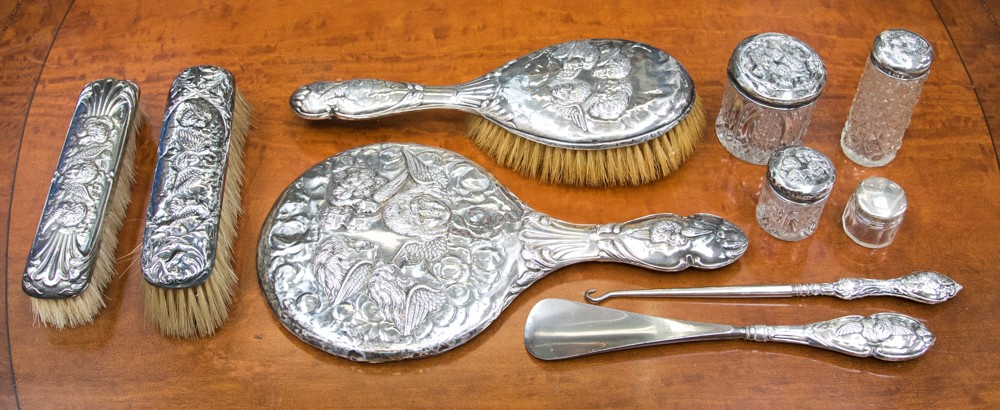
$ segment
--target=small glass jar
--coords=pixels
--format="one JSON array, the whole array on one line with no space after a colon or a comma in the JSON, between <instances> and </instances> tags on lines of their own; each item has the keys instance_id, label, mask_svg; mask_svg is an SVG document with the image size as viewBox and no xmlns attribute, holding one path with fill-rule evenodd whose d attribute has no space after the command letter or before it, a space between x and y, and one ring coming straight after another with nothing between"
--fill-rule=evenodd
<instances>
[{"instance_id":1,"label":"small glass jar","mask_svg":"<svg viewBox=\"0 0 1000 410\"><path fill-rule=\"evenodd\" d=\"M763 33L749 37L741 42L732 53L727 72L729 79L716 123L717 136L722 144L730 153L744 161L760 165L765 164L776 149L790 145L800 145L809 123L814 106L826 83L826 69L818 54L805 43L793 37L778 33Z\"/></svg>"},{"instance_id":2,"label":"small glass jar","mask_svg":"<svg viewBox=\"0 0 1000 410\"><path fill-rule=\"evenodd\" d=\"M868 167L884 166L893 160L902 143L903 136L909 124L923 86L928 76L933 54L930 44L921 36L906 30L894 29L881 32L874 41L870 57L867 62L841 136L841 147L848 158L860 165Z\"/></svg>"},{"instance_id":3,"label":"small glass jar","mask_svg":"<svg viewBox=\"0 0 1000 410\"><path fill-rule=\"evenodd\" d=\"M766 232L779 239L789 241L796 241L804 239L813 234L817 228L821 213L835 182L835 169L829 158L812 148L801 146L788 146L776 150L769 160L766 176L756 208L756 216L758 223Z\"/></svg>"},{"instance_id":4,"label":"small glass jar","mask_svg":"<svg viewBox=\"0 0 1000 410\"><path fill-rule=\"evenodd\" d=\"M900 226L907 207L907 198L905 193L899 185L890 180L880 177L870 177L861 182L848 202L845 208L842 219L844 230L853 241L862 246L875 249L885 247L892 243Z\"/></svg>"}]
</instances>

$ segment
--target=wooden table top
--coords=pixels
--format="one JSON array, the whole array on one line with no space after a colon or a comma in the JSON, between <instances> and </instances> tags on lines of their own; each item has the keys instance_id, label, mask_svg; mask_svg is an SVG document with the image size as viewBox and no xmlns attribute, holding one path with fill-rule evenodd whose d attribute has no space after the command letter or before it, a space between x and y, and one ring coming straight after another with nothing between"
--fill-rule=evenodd
<instances>
[{"instance_id":1,"label":"wooden table top","mask_svg":"<svg viewBox=\"0 0 1000 410\"><path fill-rule=\"evenodd\" d=\"M264 4L231 1L109 2L56 0L29 2L0 0L0 17L7 16L0 39L0 251L6 276L0 343L0 406L147 407L185 406L488 407L886 407L1000 407L1000 355L991 348L1000 335L998 286L1000 170L994 133L1000 126L1000 88L996 68L1000 35L992 13L1000 12L997 0L858 2L747 1L657 2L556 1L508 2L491 0L454 5L444 1L319 2L294 0ZM458 349L430 358L377 365L351 362L316 350L287 332L270 311L256 282L256 248L261 226L274 200L298 174L326 157L352 147L384 141L419 143L453 150L484 166L531 207L566 221L596 223L623 221L651 213L715 213L733 221L750 235L750 249L738 263L719 270L660 274L629 266L589 263L561 269L525 291L486 331ZM819 52L828 68L828 84L815 109L805 142L832 158L839 178L814 236L792 244L769 237L755 222L754 209L764 169L735 159L722 148L709 124L693 157L668 179L635 188L589 189L541 184L500 167L463 136L463 113L428 111L357 123L306 123L287 109L290 92L306 82L368 77L433 84L464 82L534 49L576 38L629 38L665 49L685 65L694 79L711 125L719 110L730 52L745 36L766 31L784 32L804 40ZM144 317L140 274L136 261L166 95L173 77L184 67L209 63L229 68L257 114L246 149L244 194L234 261L240 280L229 321L214 337L198 340L172 340L159 336ZM544 298L581 299L583 290L831 281L844 276L888 278L923 269L939 270L965 286L954 300L933 307L881 297L848 302L830 298L751 300L614 300L605 306L679 319L736 324L800 324L847 315L893 311L919 318L936 334L938 343L923 358L895 363L851 357L803 346L730 341L652 347L558 362L533 360L523 348L523 326L530 307ZM33 326L29 302L18 286L30 244L78 93L87 81L106 77L126 78L138 83L149 120L138 137L137 178L117 252L119 273L106 292L108 305L92 324L62 331ZM886 167L871 169L852 164L839 149L839 138L872 40L882 29L907 27L930 40L936 59L898 157ZM856 246L842 231L839 219L847 198L862 179L876 175L890 178L906 189L911 204L896 243L879 251Z\"/></svg>"}]
</instances>

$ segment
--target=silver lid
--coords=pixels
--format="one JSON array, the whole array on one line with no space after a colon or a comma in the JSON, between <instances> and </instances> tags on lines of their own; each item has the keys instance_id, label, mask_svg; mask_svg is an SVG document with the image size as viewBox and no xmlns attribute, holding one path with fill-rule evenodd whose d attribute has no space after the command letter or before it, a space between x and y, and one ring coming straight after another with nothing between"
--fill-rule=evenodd
<instances>
[{"instance_id":1,"label":"silver lid","mask_svg":"<svg viewBox=\"0 0 1000 410\"><path fill-rule=\"evenodd\" d=\"M873 64L886 74L897 78L910 79L921 77L929 71L933 58L933 50L930 44L921 36L911 31L900 29L891 29L882 32L874 40L871 58Z\"/></svg>"},{"instance_id":2,"label":"silver lid","mask_svg":"<svg viewBox=\"0 0 1000 410\"><path fill-rule=\"evenodd\" d=\"M836 178L835 169L830 159L818 151L808 147L800 146L788 146L775 151L768 162L767 183L781 196L792 201L802 203L811 203L825 199L831 191Z\"/></svg>"},{"instance_id":3,"label":"silver lid","mask_svg":"<svg viewBox=\"0 0 1000 410\"><path fill-rule=\"evenodd\" d=\"M899 185L888 179L880 177L870 177L861 182L857 188L854 195L861 211L870 218L883 221L893 221L902 217L907 208L907 198L905 193Z\"/></svg>"},{"instance_id":4,"label":"silver lid","mask_svg":"<svg viewBox=\"0 0 1000 410\"><path fill-rule=\"evenodd\" d=\"M808 104L814 101L820 96L826 81L826 69L819 55L809 46L796 38L780 33L761 33L747 38L738 45L732 54L727 71L731 81L741 92L750 98L766 104L784 108L792 108Z\"/></svg>"}]
</instances>

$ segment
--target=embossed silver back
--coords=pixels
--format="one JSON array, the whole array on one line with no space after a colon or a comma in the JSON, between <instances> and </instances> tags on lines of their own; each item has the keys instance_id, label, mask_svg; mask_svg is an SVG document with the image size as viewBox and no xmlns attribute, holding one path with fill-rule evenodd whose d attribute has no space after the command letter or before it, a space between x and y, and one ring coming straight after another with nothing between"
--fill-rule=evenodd
<instances>
[{"instance_id":1,"label":"embossed silver back","mask_svg":"<svg viewBox=\"0 0 1000 410\"><path fill-rule=\"evenodd\" d=\"M156 168L147 214L141 254L141 266L145 280L155 286L167 288L187 288L198 285L207 280L214 267L224 182L229 148L235 92L234 78L226 69L212 66L196 66L183 70L175 80L171 88L161 131Z\"/></svg>"},{"instance_id":2,"label":"embossed silver back","mask_svg":"<svg viewBox=\"0 0 1000 410\"><path fill-rule=\"evenodd\" d=\"M556 147L576 149L603 149L639 144L664 134L684 119L693 107L695 96L694 84L684 67L666 52L646 44L626 40L591 39L573 41L544 48L517 59L475 80L457 86L435 87L371 79L358 79L341 82L319 82L302 86L289 100L294 112L306 119L366 119L408 111L435 108L452 108L479 114L510 131L535 142Z\"/></svg>"},{"instance_id":3,"label":"embossed silver back","mask_svg":"<svg viewBox=\"0 0 1000 410\"><path fill-rule=\"evenodd\" d=\"M137 120L139 89L134 83L126 80L105 79L92 82L83 88L71 122L23 275L22 288L31 297L49 299L74 297L87 288L95 264L100 242L100 233L107 212L112 191L117 181L125 151L126 139L133 122Z\"/></svg>"},{"instance_id":4,"label":"embossed silver back","mask_svg":"<svg viewBox=\"0 0 1000 410\"><path fill-rule=\"evenodd\" d=\"M668 214L653 215L624 223L601 225L580 225L559 221L529 209L481 168L451 151L409 144L376 144L346 151L317 164L292 183L278 199L262 229L258 257L258 274L263 292L282 324L305 342L330 353L353 360L379 362L438 354L460 345L484 330L518 294L546 274L568 264L586 261L617 261L664 271L677 271L688 267L715 268L730 264L746 252L747 238L736 226L716 216L701 214L684 217Z\"/></svg>"}]
</instances>

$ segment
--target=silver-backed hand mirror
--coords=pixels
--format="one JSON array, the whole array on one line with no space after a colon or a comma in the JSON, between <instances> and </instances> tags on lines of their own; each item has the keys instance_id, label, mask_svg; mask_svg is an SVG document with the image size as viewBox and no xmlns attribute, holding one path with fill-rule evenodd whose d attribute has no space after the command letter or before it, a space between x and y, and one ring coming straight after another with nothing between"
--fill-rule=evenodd
<instances>
[{"instance_id":1,"label":"silver-backed hand mirror","mask_svg":"<svg viewBox=\"0 0 1000 410\"><path fill-rule=\"evenodd\" d=\"M554 270L573 263L591 261L622 262L662 271L677 271L690 267L709 269L727 266L747 250L747 237L738 227L719 217L702 213L685 217L669 214L652 215L627 222L603 225L586 225L563 222L530 209L480 167L451 151L411 144L375 144L342 152L310 168L279 197L264 224L259 244L258 269L260 284L268 302L282 324L303 341L332 354L357 361L380 362L435 355L459 346L484 330L525 288Z\"/></svg>"}]
</instances>

